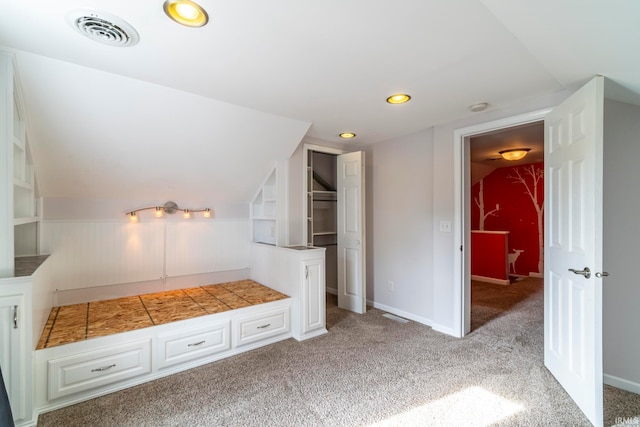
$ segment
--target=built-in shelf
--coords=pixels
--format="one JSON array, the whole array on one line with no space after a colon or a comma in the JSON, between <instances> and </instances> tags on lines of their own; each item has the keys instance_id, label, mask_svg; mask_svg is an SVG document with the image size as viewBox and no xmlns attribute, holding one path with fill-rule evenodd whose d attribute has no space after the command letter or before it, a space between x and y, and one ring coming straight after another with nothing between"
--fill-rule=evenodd
<instances>
[{"instance_id":1,"label":"built-in shelf","mask_svg":"<svg viewBox=\"0 0 640 427\"><path fill-rule=\"evenodd\" d=\"M40 217L39 217L33 216L35 217L28 217L14 218L14 226L16 225L20 225L32 223L40 221Z\"/></svg>"},{"instance_id":2,"label":"built-in shelf","mask_svg":"<svg viewBox=\"0 0 640 427\"><path fill-rule=\"evenodd\" d=\"M280 245L284 243L284 239L283 230L285 229L284 218L284 206L286 206L283 199L286 195L285 178L286 174L284 169L287 162L279 162L270 172L256 193L251 203L252 239L255 242L276 245Z\"/></svg>"}]
</instances>

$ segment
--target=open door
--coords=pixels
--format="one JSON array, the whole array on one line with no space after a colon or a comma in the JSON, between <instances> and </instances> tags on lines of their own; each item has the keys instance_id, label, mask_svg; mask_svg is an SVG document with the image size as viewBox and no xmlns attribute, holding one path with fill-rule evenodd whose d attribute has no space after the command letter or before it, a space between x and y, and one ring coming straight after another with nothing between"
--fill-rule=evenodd
<instances>
[{"instance_id":1,"label":"open door","mask_svg":"<svg viewBox=\"0 0 640 427\"><path fill-rule=\"evenodd\" d=\"M358 151L337 156L337 185L338 201L337 212L338 274L338 307L358 313L366 312L365 248L364 181L364 152Z\"/></svg>"},{"instance_id":2,"label":"open door","mask_svg":"<svg viewBox=\"0 0 640 427\"><path fill-rule=\"evenodd\" d=\"M545 339L544 361L546 366L594 425L603 425L602 311L602 236L602 174L604 77L596 77L550 113L545 119L545 238L547 249L545 254L544 309Z\"/></svg>"}]
</instances>

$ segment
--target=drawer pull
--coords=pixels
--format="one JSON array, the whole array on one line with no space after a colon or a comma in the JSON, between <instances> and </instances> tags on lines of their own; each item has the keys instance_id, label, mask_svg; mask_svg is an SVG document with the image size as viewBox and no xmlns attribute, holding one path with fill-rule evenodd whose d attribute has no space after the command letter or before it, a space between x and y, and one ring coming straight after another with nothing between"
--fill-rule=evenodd
<instances>
[{"instance_id":1,"label":"drawer pull","mask_svg":"<svg viewBox=\"0 0 640 427\"><path fill-rule=\"evenodd\" d=\"M92 369L91 372L100 372L108 370L116 366L116 364L111 364L113 365L106 366L99 368Z\"/></svg>"},{"instance_id":2,"label":"drawer pull","mask_svg":"<svg viewBox=\"0 0 640 427\"><path fill-rule=\"evenodd\" d=\"M268 328L271 324L269 323L261 326L258 326L257 329L261 329Z\"/></svg>"},{"instance_id":3,"label":"drawer pull","mask_svg":"<svg viewBox=\"0 0 640 427\"><path fill-rule=\"evenodd\" d=\"M205 340L202 340L202 341L195 343L188 344L188 347L197 346L201 345L201 344L205 343Z\"/></svg>"}]
</instances>

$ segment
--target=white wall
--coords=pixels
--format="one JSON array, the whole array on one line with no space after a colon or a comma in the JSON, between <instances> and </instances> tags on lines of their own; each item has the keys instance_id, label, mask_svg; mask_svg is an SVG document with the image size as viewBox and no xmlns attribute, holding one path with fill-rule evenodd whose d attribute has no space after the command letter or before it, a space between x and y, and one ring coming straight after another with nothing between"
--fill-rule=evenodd
<instances>
[{"instance_id":1,"label":"white wall","mask_svg":"<svg viewBox=\"0 0 640 427\"><path fill-rule=\"evenodd\" d=\"M247 216L248 207L237 205L214 208L214 218L204 219L197 214L191 219L183 219L180 213L155 219L152 211L141 212L139 223L130 223L124 212L146 204L122 201L100 200L45 199L40 241L41 252L52 254L48 262L58 296L57 304L63 304L174 288L200 285L218 277L222 280L245 278L250 264L249 253L250 222ZM206 204L185 204L184 208L206 208ZM227 273L237 271L235 276Z\"/></svg>"},{"instance_id":2,"label":"white wall","mask_svg":"<svg viewBox=\"0 0 640 427\"><path fill-rule=\"evenodd\" d=\"M453 222L456 217L455 182L454 133L456 129L522 114L556 105L568 96L568 92L564 91L542 98L524 100L518 104L477 114L455 122L436 126L419 133L367 147L367 261L368 289L367 298L383 309L431 325L436 330L455 335L455 326L462 321L456 318L459 301L455 301L456 290L462 286L455 280L454 259L460 255L459 247L461 242L455 240L455 231L460 229L460 225ZM441 221L452 221L452 232L442 232L439 228ZM388 280L394 281L395 289L391 294L387 290Z\"/></svg>"},{"instance_id":3,"label":"white wall","mask_svg":"<svg viewBox=\"0 0 640 427\"><path fill-rule=\"evenodd\" d=\"M368 280L367 299L375 301L375 306L415 320L430 324L433 317L432 293L433 289L433 212L432 208L433 186L433 128L429 130L392 141L369 146L366 151L367 220L367 274ZM394 290L388 291L389 282L393 282Z\"/></svg>"},{"instance_id":4,"label":"white wall","mask_svg":"<svg viewBox=\"0 0 640 427\"><path fill-rule=\"evenodd\" d=\"M640 180L640 169L637 164L640 157L640 107L609 100L605 100L604 119L604 191L603 195L604 217L604 269L612 274L603 280L603 337L605 382L640 393L640 370L637 365L640 360L640 330L638 326L638 314L640 310L640 287L635 266L640 230L638 215L640 211L640 189L637 184Z\"/></svg>"}]
</instances>

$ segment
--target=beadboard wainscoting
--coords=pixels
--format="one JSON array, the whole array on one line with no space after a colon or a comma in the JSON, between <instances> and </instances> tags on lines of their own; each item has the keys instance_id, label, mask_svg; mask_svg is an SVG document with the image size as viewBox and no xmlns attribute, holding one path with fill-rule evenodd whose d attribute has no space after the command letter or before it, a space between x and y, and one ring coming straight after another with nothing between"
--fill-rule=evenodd
<instances>
[{"instance_id":1,"label":"beadboard wainscoting","mask_svg":"<svg viewBox=\"0 0 640 427\"><path fill-rule=\"evenodd\" d=\"M50 260L57 291L80 290L121 284L166 282L168 278L247 269L250 264L248 240L250 224L248 219L222 219L214 220L167 221L161 220L136 223L108 220L64 220L42 221L41 252L52 254Z\"/></svg>"}]
</instances>

